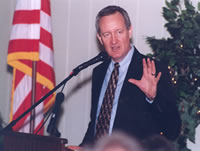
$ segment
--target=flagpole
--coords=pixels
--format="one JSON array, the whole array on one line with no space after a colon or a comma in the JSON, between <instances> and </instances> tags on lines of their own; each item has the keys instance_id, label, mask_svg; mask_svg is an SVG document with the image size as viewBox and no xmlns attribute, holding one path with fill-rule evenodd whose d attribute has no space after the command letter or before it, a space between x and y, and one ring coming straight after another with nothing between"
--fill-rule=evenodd
<instances>
[{"instance_id":1,"label":"flagpole","mask_svg":"<svg viewBox=\"0 0 200 151\"><path fill-rule=\"evenodd\" d=\"M33 106L35 104L36 100L36 75L37 67L37 63L38 62L34 61L32 63L32 91L31 102L31 106ZM32 111L31 109L30 122L30 128L29 133L34 134L35 120L35 109L33 109Z\"/></svg>"},{"instance_id":2,"label":"flagpole","mask_svg":"<svg viewBox=\"0 0 200 151\"><path fill-rule=\"evenodd\" d=\"M50 0L37 0L35 3L35 0L29 0L25 3L26 0L16 0L16 9L13 16L12 29L9 42L8 51L7 63L16 71L13 75L12 89L11 98L11 105L10 120L14 120L19 114L23 112L35 102L40 98L44 96L47 92L55 87L54 59L54 55L52 35L51 24L51 17ZM13 128L13 130L27 133L31 133L36 130L40 128L43 123L44 119L44 110L47 110L52 102L54 101L55 94L53 94L38 108L34 111L29 113L26 117ZM44 133L44 128L39 131L40 136ZM36 76L33 74L38 74L41 76ZM37 64L37 71L35 68ZM44 54L46 55L39 55Z\"/></svg>"}]
</instances>

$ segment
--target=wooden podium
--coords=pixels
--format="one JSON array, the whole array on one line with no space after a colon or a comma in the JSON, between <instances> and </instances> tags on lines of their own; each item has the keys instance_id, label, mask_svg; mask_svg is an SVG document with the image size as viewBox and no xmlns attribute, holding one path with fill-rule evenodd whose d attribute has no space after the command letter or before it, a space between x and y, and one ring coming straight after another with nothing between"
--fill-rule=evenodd
<instances>
[{"instance_id":1,"label":"wooden podium","mask_svg":"<svg viewBox=\"0 0 200 151\"><path fill-rule=\"evenodd\" d=\"M67 144L67 139L57 138L58 137L44 136L36 135L24 133L14 132L7 132L0 136L0 151L64 151L65 149L65 144Z\"/></svg>"}]
</instances>

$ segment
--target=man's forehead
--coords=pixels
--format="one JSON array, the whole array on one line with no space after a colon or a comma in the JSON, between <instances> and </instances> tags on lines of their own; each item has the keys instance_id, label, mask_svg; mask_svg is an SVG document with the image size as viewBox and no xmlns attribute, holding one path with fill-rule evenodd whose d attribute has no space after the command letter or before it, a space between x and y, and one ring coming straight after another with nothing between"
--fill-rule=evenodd
<instances>
[{"instance_id":1,"label":"man's forehead","mask_svg":"<svg viewBox=\"0 0 200 151\"><path fill-rule=\"evenodd\" d=\"M125 21L123 17L120 13L116 13L114 14L102 17L99 22L99 24L100 28L104 28L108 26L108 27L111 26L111 27L114 26L120 26L124 27L125 25Z\"/></svg>"}]
</instances>

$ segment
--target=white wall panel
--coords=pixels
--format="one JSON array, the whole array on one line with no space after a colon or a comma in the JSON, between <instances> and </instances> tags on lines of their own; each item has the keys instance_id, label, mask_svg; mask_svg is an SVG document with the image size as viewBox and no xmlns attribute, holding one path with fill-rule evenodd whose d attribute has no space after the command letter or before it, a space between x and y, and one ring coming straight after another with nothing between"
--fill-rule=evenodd
<instances>
[{"instance_id":1,"label":"white wall panel","mask_svg":"<svg viewBox=\"0 0 200 151\"><path fill-rule=\"evenodd\" d=\"M0 115L5 123L8 123L9 119L10 101L11 88L12 80L12 73L11 75L12 70L7 66L7 54L8 44L10 36L12 19L14 6L14 2L9 0L10 1L0 1L0 99Z\"/></svg>"}]
</instances>

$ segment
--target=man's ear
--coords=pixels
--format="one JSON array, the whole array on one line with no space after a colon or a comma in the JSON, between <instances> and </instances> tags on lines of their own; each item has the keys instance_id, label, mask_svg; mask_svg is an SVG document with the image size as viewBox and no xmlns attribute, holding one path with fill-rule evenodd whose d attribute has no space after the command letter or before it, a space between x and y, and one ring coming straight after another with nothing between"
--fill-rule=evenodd
<instances>
[{"instance_id":1,"label":"man's ear","mask_svg":"<svg viewBox=\"0 0 200 151\"><path fill-rule=\"evenodd\" d=\"M131 40L133 31L132 25L131 25L128 31L129 33L129 37Z\"/></svg>"},{"instance_id":2,"label":"man's ear","mask_svg":"<svg viewBox=\"0 0 200 151\"><path fill-rule=\"evenodd\" d=\"M97 33L97 37L99 41L101 44L102 46L103 44L103 42L101 36L100 37L99 33Z\"/></svg>"}]
</instances>

